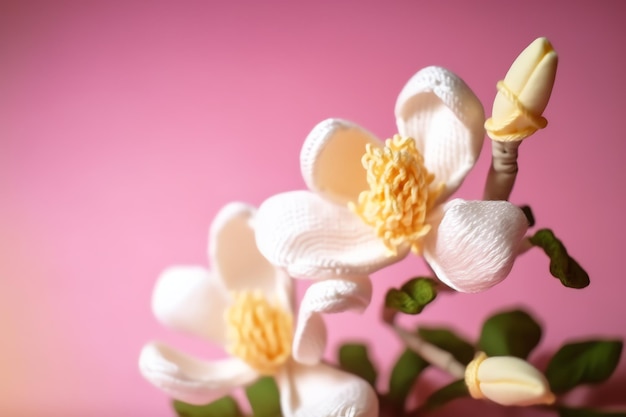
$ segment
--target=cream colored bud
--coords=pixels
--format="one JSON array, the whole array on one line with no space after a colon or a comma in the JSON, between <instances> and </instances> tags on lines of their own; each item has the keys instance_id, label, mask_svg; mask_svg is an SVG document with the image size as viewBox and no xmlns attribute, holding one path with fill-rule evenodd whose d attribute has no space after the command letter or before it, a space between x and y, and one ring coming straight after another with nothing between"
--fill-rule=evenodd
<instances>
[{"instance_id":1,"label":"cream colored bud","mask_svg":"<svg viewBox=\"0 0 626 417\"><path fill-rule=\"evenodd\" d=\"M548 383L543 374L527 362L519 358L507 356L495 357L488 357L481 351L466 368L465 381L472 397L477 399L486 398L492 401L505 406L526 406L544 404L552 404L555 400L555 396L550 390Z\"/></svg>"},{"instance_id":2,"label":"cream colored bud","mask_svg":"<svg viewBox=\"0 0 626 417\"><path fill-rule=\"evenodd\" d=\"M492 117L486 121L485 126L488 134L493 140L502 141L519 141L531 135L537 130L546 126L547 122L542 116L550 98L555 78L558 60L557 54L550 43L546 38L538 38L529 45L515 60L503 80L498 83L498 91L493 104Z\"/></svg>"}]
</instances>

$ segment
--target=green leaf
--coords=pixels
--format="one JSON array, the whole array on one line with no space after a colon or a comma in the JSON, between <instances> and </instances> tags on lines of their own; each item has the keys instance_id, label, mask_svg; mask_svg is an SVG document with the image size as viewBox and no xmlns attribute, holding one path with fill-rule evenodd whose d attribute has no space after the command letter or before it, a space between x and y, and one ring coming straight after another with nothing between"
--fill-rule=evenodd
<instances>
[{"instance_id":1,"label":"green leaf","mask_svg":"<svg viewBox=\"0 0 626 417\"><path fill-rule=\"evenodd\" d=\"M603 382L611 376L619 362L623 345L622 341L616 340L595 340L566 344L553 356L548 365L546 375L552 390L556 393L563 393L581 384L590 384Z\"/></svg>"},{"instance_id":2,"label":"green leaf","mask_svg":"<svg viewBox=\"0 0 626 417\"><path fill-rule=\"evenodd\" d=\"M404 406L406 399L414 384L421 372L429 366L427 362L412 350L406 349L399 358L393 368L390 376L388 398L393 404L401 410L404 410Z\"/></svg>"},{"instance_id":3,"label":"green leaf","mask_svg":"<svg viewBox=\"0 0 626 417\"><path fill-rule=\"evenodd\" d=\"M438 408L456 399L469 396L469 392L464 380L463 379L453 382L432 393L428 398L422 407L424 411L430 411L436 408Z\"/></svg>"},{"instance_id":4,"label":"green leaf","mask_svg":"<svg viewBox=\"0 0 626 417\"><path fill-rule=\"evenodd\" d=\"M434 300L437 294L435 280L424 277L418 277L410 280L403 285L400 290L392 288L388 290L385 300L385 306L393 308L407 314L419 314L423 309L427 305Z\"/></svg>"},{"instance_id":5,"label":"green leaf","mask_svg":"<svg viewBox=\"0 0 626 417\"><path fill-rule=\"evenodd\" d=\"M489 318L483 325L479 341L479 345L484 352L489 356L513 356L526 359L530 353L538 344L541 338L542 330L540 326L530 315L520 309L507 312L499 313Z\"/></svg>"},{"instance_id":6,"label":"green leaf","mask_svg":"<svg viewBox=\"0 0 626 417\"><path fill-rule=\"evenodd\" d=\"M253 417L277 417L281 416L279 392L275 381L273 377L263 377L253 384L246 387L245 391L253 412Z\"/></svg>"},{"instance_id":7,"label":"green leaf","mask_svg":"<svg viewBox=\"0 0 626 417\"><path fill-rule=\"evenodd\" d=\"M179 417L239 417L243 416L236 401L231 396L226 396L206 405L192 405L181 401L173 400L173 406L176 412Z\"/></svg>"},{"instance_id":8,"label":"green leaf","mask_svg":"<svg viewBox=\"0 0 626 417\"><path fill-rule=\"evenodd\" d=\"M534 234L530 239L531 243L536 246L541 247L550 259L550 263L549 268L552 275L560 280L564 286L579 289L587 287L590 282L587 272L579 265L577 261L570 257L562 242L558 239L550 229L541 229Z\"/></svg>"},{"instance_id":9,"label":"green leaf","mask_svg":"<svg viewBox=\"0 0 626 417\"><path fill-rule=\"evenodd\" d=\"M422 339L442 349L451 353L455 359L465 365L466 365L475 357L475 349L473 345L461 338L449 329L439 328L427 328L421 327L418 331L418 333Z\"/></svg>"},{"instance_id":10,"label":"green leaf","mask_svg":"<svg viewBox=\"0 0 626 417\"><path fill-rule=\"evenodd\" d=\"M559 407L558 409L559 417L626 417L626 411L604 411L595 409L583 408L577 408Z\"/></svg>"},{"instance_id":11,"label":"green leaf","mask_svg":"<svg viewBox=\"0 0 626 417\"><path fill-rule=\"evenodd\" d=\"M345 344L340 347L338 356L341 368L360 377L368 382L375 387L377 372L369 357L366 346L361 344Z\"/></svg>"}]
</instances>

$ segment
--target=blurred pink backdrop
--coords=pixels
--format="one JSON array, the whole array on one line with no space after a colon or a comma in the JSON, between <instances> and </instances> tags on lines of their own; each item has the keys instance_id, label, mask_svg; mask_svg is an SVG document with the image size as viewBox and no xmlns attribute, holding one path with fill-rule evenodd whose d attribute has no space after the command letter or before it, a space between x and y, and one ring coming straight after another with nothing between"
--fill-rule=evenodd
<instances>
[{"instance_id":1,"label":"blurred pink backdrop","mask_svg":"<svg viewBox=\"0 0 626 417\"><path fill-rule=\"evenodd\" d=\"M403 319L407 325L449 325L470 339L476 339L483 319L495 311L523 306L542 320L546 333L534 360L568 340L593 336L626 337L622 258L626 206L622 186L625 177L624 102L626 87L624 5L619 1L429 2L286 2L32 2L4 1L0 3L0 355L0 416L173 416L167 397L139 377L137 356L144 342L158 338L211 359L220 356L219 350L162 328L151 315L149 304L153 284L161 269L180 262L206 265L207 230L213 216L227 202L235 200L258 204L274 193L305 187L297 166L300 145L312 126L326 117L341 117L358 122L383 138L395 133L393 107L396 96L410 76L425 65L437 64L455 71L472 87L490 115L496 84L517 54L537 36L548 36L561 56L557 80L546 114L550 126L522 145L518 180L511 201L532 205L539 227L551 227L590 274L592 285L583 291L567 290L548 274L548 259L537 249L520 258L508 280L485 294L443 296L420 316ZM413 257L374 276L374 300L365 315L346 314L328 319L330 339L327 356L331 360L342 340L366 340L381 370L381 385L402 346L378 320L384 290L427 271L420 259ZM490 157L488 140L480 160L458 195L467 198L480 198ZM626 385L626 365L622 363L610 383L596 391L613 401L607 392ZM513 411L479 404L483 412L500 416ZM441 415L468 411L453 405ZM577 401L603 402L581 394Z\"/></svg>"}]
</instances>

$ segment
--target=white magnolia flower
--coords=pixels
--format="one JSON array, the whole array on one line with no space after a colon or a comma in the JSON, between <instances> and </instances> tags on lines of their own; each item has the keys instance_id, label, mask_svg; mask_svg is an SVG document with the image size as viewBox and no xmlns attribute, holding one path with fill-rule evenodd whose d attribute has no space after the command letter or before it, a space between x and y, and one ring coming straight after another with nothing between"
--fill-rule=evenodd
<instances>
[{"instance_id":1,"label":"white magnolia flower","mask_svg":"<svg viewBox=\"0 0 626 417\"><path fill-rule=\"evenodd\" d=\"M423 255L440 280L457 291L478 292L491 287L506 277L511 269L520 243L528 227L527 220L520 209L505 201L465 201L458 199L446 202L458 188L478 157L484 140L484 113L481 103L465 83L454 74L440 67L427 67L411 78L398 97L395 112L399 134L384 143L358 125L339 119L328 119L317 125L305 140L301 153L301 170L309 191L294 191L273 196L262 204L258 211L256 235L258 249L272 263L296 278L350 280L358 285L367 285L369 274L402 259L412 250ZM332 285L320 281L309 288L321 285L332 294ZM354 306L347 299L341 308L350 309ZM306 321L300 321L298 326L306 326ZM302 358L296 349L295 356Z\"/></svg>"},{"instance_id":2,"label":"white magnolia flower","mask_svg":"<svg viewBox=\"0 0 626 417\"><path fill-rule=\"evenodd\" d=\"M273 267L258 251L255 244L253 227L255 208L233 202L222 209L212 224L209 240L209 255L213 271L200 267L176 267L166 270L159 279L154 292L152 303L154 314L166 326L202 337L224 347L231 354L230 358L210 362L195 358L158 342L147 344L141 352L139 366L143 376L172 397L193 404L208 403L238 387L246 386L265 374L275 377L280 393L283 416L299 416L341 417L348 409L355 416L378 416L378 406L376 394L367 382L319 362L325 343L324 322L312 320L313 325L308 327L313 339L319 344L314 351L321 353L308 364L299 363L292 356L292 343L298 343L299 334L293 335L293 312L291 278L282 271ZM362 293L366 305L372 294ZM325 297L327 305L333 303L332 297ZM321 301L308 297L304 302Z\"/></svg>"}]
</instances>

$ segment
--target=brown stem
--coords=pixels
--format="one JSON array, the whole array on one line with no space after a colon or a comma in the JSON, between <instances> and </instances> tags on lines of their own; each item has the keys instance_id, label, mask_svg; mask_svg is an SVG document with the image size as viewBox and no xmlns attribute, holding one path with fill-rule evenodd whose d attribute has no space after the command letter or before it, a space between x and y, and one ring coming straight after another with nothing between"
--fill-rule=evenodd
<instances>
[{"instance_id":1,"label":"brown stem","mask_svg":"<svg viewBox=\"0 0 626 417\"><path fill-rule=\"evenodd\" d=\"M483 199L486 200L508 200L515 182L518 169L517 159L518 157L518 151L521 141L511 141L503 142L492 139L492 162L487 179Z\"/></svg>"},{"instance_id":2,"label":"brown stem","mask_svg":"<svg viewBox=\"0 0 626 417\"><path fill-rule=\"evenodd\" d=\"M382 315L382 319L384 323L389 325L393 328L398 311L394 309L389 307L383 306Z\"/></svg>"}]
</instances>

